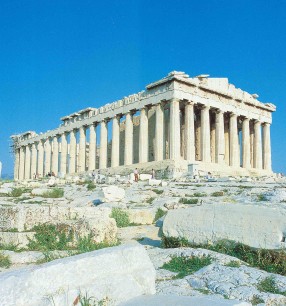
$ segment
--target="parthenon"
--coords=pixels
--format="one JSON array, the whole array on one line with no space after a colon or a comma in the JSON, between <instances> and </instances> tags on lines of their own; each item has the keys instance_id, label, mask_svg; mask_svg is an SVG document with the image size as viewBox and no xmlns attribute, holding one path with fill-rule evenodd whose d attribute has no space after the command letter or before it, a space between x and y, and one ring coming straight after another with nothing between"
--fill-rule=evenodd
<instances>
[{"instance_id":1,"label":"parthenon","mask_svg":"<svg viewBox=\"0 0 286 306\"><path fill-rule=\"evenodd\" d=\"M172 163L183 172L188 170L188 164L197 164L199 169L218 173L263 175L272 173L271 157L270 125L272 121L272 114L276 109L274 104L258 102L258 94L250 94L229 83L227 78L211 78L207 75L200 75L192 78L183 72L173 71L162 79L146 86L146 90L98 108L87 108L62 118L62 123L58 128L40 134L30 131L12 136L15 156L14 176L16 180L29 180L36 174L41 177L51 172L59 176L78 174L99 169L103 171L116 171L128 167L144 168L150 165L155 169Z\"/></svg>"}]
</instances>

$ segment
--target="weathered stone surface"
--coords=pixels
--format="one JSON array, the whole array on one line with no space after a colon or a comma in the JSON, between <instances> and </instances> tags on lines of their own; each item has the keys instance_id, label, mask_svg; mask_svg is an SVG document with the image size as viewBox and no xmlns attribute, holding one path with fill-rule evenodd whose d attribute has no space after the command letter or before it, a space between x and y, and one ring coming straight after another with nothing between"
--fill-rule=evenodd
<instances>
[{"instance_id":1,"label":"weathered stone surface","mask_svg":"<svg viewBox=\"0 0 286 306\"><path fill-rule=\"evenodd\" d=\"M221 297L221 298L214 296L181 296L169 294L167 295L161 295L145 296L137 297L129 301L120 304L119 306L159 306L157 305L164 306L175 306L173 305L182 306L211 306L209 305L216 306L251 306L251 303L243 302L236 300L226 300Z\"/></svg>"},{"instance_id":2,"label":"weathered stone surface","mask_svg":"<svg viewBox=\"0 0 286 306\"><path fill-rule=\"evenodd\" d=\"M152 179L152 175L150 174L141 173L139 176L139 179L142 181L147 181L151 179Z\"/></svg>"},{"instance_id":3,"label":"weathered stone surface","mask_svg":"<svg viewBox=\"0 0 286 306\"><path fill-rule=\"evenodd\" d=\"M104 201L107 202L117 202L123 200L125 196L125 191L124 189L114 185L110 185L112 186L103 187L102 190L104 194Z\"/></svg>"},{"instance_id":4,"label":"weathered stone surface","mask_svg":"<svg viewBox=\"0 0 286 306\"><path fill-rule=\"evenodd\" d=\"M32 195L37 196L41 196L46 193L50 191L50 189L46 188L34 188L31 192Z\"/></svg>"},{"instance_id":5,"label":"weathered stone surface","mask_svg":"<svg viewBox=\"0 0 286 306\"><path fill-rule=\"evenodd\" d=\"M154 222L155 212L154 210L144 209L132 209L127 210L129 217L131 223L140 224L151 224Z\"/></svg>"},{"instance_id":6,"label":"weathered stone surface","mask_svg":"<svg viewBox=\"0 0 286 306\"><path fill-rule=\"evenodd\" d=\"M286 230L286 210L282 208L260 207L254 205L232 204L218 204L197 206L186 209L180 209L169 211L164 221L163 228L164 235L168 237L179 237L188 239L190 242L199 244L213 242L223 239L227 239L232 240L246 244L250 246L260 248L273 249L282 247L285 243L281 242Z\"/></svg>"},{"instance_id":7,"label":"weathered stone surface","mask_svg":"<svg viewBox=\"0 0 286 306\"><path fill-rule=\"evenodd\" d=\"M144 294L155 294L155 270L144 248L138 244L131 245L119 246L57 260L36 267L26 268L0 274L0 304L7 306L28 306L38 306L47 305L47 297L50 297L56 306L65 305L67 300L70 306L78 296L79 291L85 292L99 300L107 297L117 303L123 302L134 297Z\"/></svg>"},{"instance_id":8,"label":"weathered stone surface","mask_svg":"<svg viewBox=\"0 0 286 306\"><path fill-rule=\"evenodd\" d=\"M277 203L286 202L286 188L281 188L277 189L274 189L273 191L266 193L266 197L269 201L273 203Z\"/></svg>"},{"instance_id":9,"label":"weathered stone surface","mask_svg":"<svg viewBox=\"0 0 286 306\"><path fill-rule=\"evenodd\" d=\"M0 244L8 245L9 244L17 245L19 248L27 246L29 242L28 238L33 239L35 233L33 232L0 232Z\"/></svg>"},{"instance_id":10,"label":"weathered stone surface","mask_svg":"<svg viewBox=\"0 0 286 306\"><path fill-rule=\"evenodd\" d=\"M158 186L163 182L161 180L151 179L149 179L149 185L152 186Z\"/></svg>"}]
</instances>

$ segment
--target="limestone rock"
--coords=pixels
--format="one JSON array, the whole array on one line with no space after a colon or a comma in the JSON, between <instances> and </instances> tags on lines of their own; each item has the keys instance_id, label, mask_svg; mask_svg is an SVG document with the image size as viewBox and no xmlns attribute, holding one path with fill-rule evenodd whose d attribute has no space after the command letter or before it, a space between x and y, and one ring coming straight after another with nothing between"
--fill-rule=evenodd
<instances>
[{"instance_id":1,"label":"limestone rock","mask_svg":"<svg viewBox=\"0 0 286 306\"><path fill-rule=\"evenodd\" d=\"M152 175L150 174L145 174L143 173L139 175L139 179L142 181L147 181L151 179L152 179Z\"/></svg>"},{"instance_id":2,"label":"limestone rock","mask_svg":"<svg viewBox=\"0 0 286 306\"><path fill-rule=\"evenodd\" d=\"M110 185L112 186L104 187L103 186L102 190L104 194L104 200L107 202L117 202L123 200L125 196L125 190L122 188L118 187L114 185Z\"/></svg>"},{"instance_id":3,"label":"limestone rock","mask_svg":"<svg viewBox=\"0 0 286 306\"><path fill-rule=\"evenodd\" d=\"M266 197L270 202L275 203L286 202L286 189L284 188L278 188L280 189L275 189L272 191L266 194Z\"/></svg>"},{"instance_id":4,"label":"limestone rock","mask_svg":"<svg viewBox=\"0 0 286 306\"><path fill-rule=\"evenodd\" d=\"M281 209L269 207L257 207L257 205L229 204L225 204L215 203L217 204L197 206L191 208L172 210L168 212L163 225L163 231L165 236L170 237L179 237L188 239L190 242L199 244L213 242L223 239L227 239L237 241L256 248L276 249L286 245L282 241L286 231L286 209Z\"/></svg>"},{"instance_id":5,"label":"limestone rock","mask_svg":"<svg viewBox=\"0 0 286 306\"><path fill-rule=\"evenodd\" d=\"M46 193L50 191L50 189L46 188L34 188L33 190L32 188L31 194L37 196L41 196Z\"/></svg>"},{"instance_id":6,"label":"limestone rock","mask_svg":"<svg viewBox=\"0 0 286 306\"><path fill-rule=\"evenodd\" d=\"M131 209L127 210L129 217L131 223L140 224L152 224L154 221L155 213L153 210L147 209Z\"/></svg>"},{"instance_id":7,"label":"limestone rock","mask_svg":"<svg viewBox=\"0 0 286 306\"><path fill-rule=\"evenodd\" d=\"M149 179L149 185L152 186L158 186L163 182L161 180L151 179Z\"/></svg>"},{"instance_id":8,"label":"limestone rock","mask_svg":"<svg viewBox=\"0 0 286 306\"><path fill-rule=\"evenodd\" d=\"M0 305L11 306L41 306L47 305L48 297L53 301L53 305L60 306L65 305L67 300L70 306L81 291L100 300L106 297L118 304L134 297L146 294L155 294L155 270L144 248L137 243L135 244L109 248L79 255L56 260L51 262L34 267L23 268L18 270L0 274Z\"/></svg>"}]
</instances>

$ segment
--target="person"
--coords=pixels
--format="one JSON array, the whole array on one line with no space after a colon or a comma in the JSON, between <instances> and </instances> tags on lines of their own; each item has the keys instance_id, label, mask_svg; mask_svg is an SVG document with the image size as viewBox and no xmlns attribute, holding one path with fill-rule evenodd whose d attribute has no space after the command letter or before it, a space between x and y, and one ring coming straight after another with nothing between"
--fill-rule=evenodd
<instances>
[{"instance_id":1,"label":"person","mask_svg":"<svg viewBox=\"0 0 286 306\"><path fill-rule=\"evenodd\" d=\"M92 174L93 180L95 177L95 169L94 171L93 169Z\"/></svg>"},{"instance_id":2,"label":"person","mask_svg":"<svg viewBox=\"0 0 286 306\"><path fill-rule=\"evenodd\" d=\"M150 178L155 179L155 170L153 168L151 172L152 177Z\"/></svg>"},{"instance_id":3,"label":"person","mask_svg":"<svg viewBox=\"0 0 286 306\"><path fill-rule=\"evenodd\" d=\"M138 168L135 168L134 172L135 182L138 182L139 178L139 175Z\"/></svg>"}]
</instances>

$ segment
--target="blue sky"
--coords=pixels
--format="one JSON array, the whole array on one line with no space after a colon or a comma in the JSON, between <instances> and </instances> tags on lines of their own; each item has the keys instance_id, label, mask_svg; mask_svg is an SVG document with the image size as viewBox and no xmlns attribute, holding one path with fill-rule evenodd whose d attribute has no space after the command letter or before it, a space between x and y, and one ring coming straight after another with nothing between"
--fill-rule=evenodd
<instances>
[{"instance_id":1,"label":"blue sky","mask_svg":"<svg viewBox=\"0 0 286 306\"><path fill-rule=\"evenodd\" d=\"M3 173L13 173L13 162L9 149L9 138L11 134L32 130L40 132L55 128L60 124L60 117L89 106L97 107L125 96L143 90L147 84L163 77L172 70L184 71L190 75L209 74L213 77L228 77L230 82L236 86L251 93L258 93L262 102L271 102L277 105L277 111L273 116L273 124L271 129L273 164L274 171L286 173L285 153L286 149L286 106L285 74L286 70L286 19L284 15L286 8L286 1L223 1L160 0L84 1L44 1L38 0L16 1L0 1L0 159L3 163Z\"/></svg>"}]
</instances>

